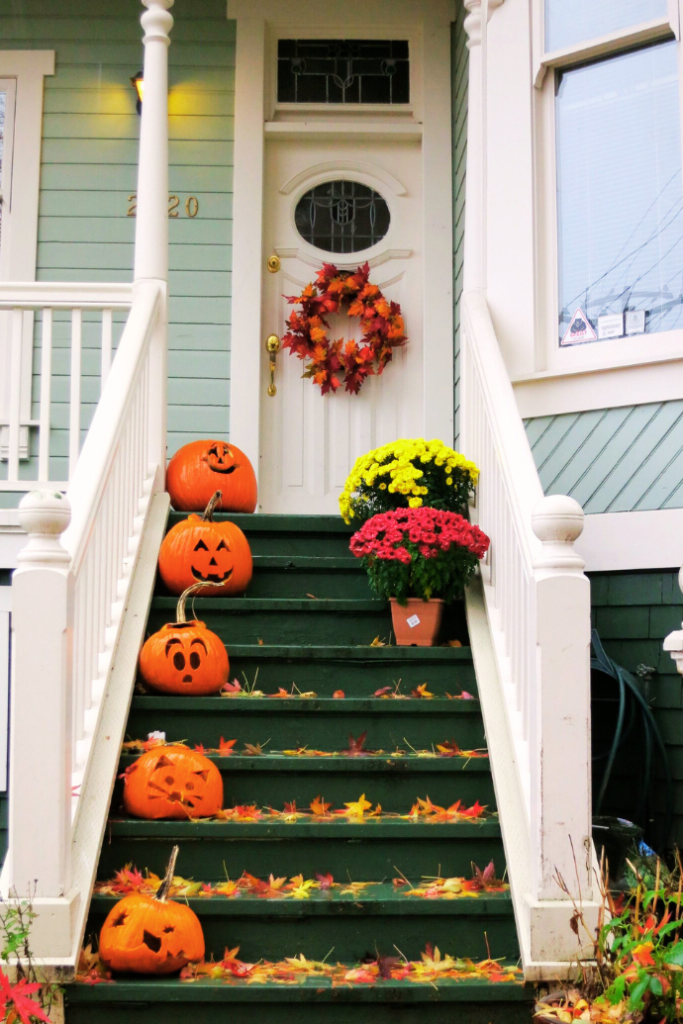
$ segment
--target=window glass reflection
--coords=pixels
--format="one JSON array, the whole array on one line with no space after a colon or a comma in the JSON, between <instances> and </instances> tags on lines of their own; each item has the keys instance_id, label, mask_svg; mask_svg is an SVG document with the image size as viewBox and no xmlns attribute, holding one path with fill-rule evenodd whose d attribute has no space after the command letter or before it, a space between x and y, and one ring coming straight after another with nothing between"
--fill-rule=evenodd
<instances>
[{"instance_id":1,"label":"window glass reflection","mask_svg":"<svg viewBox=\"0 0 683 1024\"><path fill-rule=\"evenodd\" d=\"M551 51L566 48L597 37L633 26L653 19L666 17L668 12L667 0L546 0L545 14L546 50Z\"/></svg>"},{"instance_id":2,"label":"window glass reflection","mask_svg":"<svg viewBox=\"0 0 683 1024\"><path fill-rule=\"evenodd\" d=\"M672 42L624 55L565 73L559 84L556 105L559 268L559 337L563 345L631 334L650 333L683 327L683 200L681 178L681 151L676 44Z\"/></svg>"}]
</instances>

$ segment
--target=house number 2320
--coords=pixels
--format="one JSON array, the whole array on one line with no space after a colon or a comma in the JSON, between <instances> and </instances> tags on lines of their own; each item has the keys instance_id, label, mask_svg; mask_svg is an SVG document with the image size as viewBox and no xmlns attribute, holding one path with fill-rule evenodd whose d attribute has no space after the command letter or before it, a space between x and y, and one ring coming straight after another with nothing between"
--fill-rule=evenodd
<instances>
[{"instance_id":1,"label":"house number 2320","mask_svg":"<svg viewBox=\"0 0 683 1024\"><path fill-rule=\"evenodd\" d=\"M191 195L187 197L184 203L184 215L190 218L194 218L198 215L199 209L199 203L197 198ZM168 215L171 219L180 217L181 203L181 197L174 195L169 195L168 202ZM127 212L127 217L135 217L137 206L137 194L132 194L127 197L129 205Z\"/></svg>"}]
</instances>

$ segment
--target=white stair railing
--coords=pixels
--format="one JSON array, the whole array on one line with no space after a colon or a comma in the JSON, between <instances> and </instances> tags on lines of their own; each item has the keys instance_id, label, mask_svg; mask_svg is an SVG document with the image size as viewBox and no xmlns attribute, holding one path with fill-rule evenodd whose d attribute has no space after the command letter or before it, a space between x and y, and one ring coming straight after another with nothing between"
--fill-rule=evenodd
<instances>
[{"instance_id":1,"label":"white stair railing","mask_svg":"<svg viewBox=\"0 0 683 1024\"><path fill-rule=\"evenodd\" d=\"M39 425L39 479L48 478L52 309L71 310L70 483L65 497L54 484L24 496L18 516L29 537L13 580L9 822L9 849L0 881L3 899L32 898L36 915L30 940L34 955L46 965L75 966L114 783L168 506L168 496L163 493L166 456L166 387L168 230L167 214L168 172L167 52L173 0L144 0L145 90L141 124L134 286L9 285L0 292L0 308L13 310L14 346L18 354L29 311L42 310L43 368ZM82 310L101 312L103 391L80 453ZM9 424L9 483L16 484L22 423L15 401ZM131 306L115 357L111 363L113 309ZM17 357L12 370L20 381Z\"/></svg>"},{"instance_id":2,"label":"white stair railing","mask_svg":"<svg viewBox=\"0 0 683 1024\"><path fill-rule=\"evenodd\" d=\"M472 291L463 295L462 365L462 448L481 470L473 518L491 538L491 551L482 572L483 606L477 607L475 587L468 600L473 649L525 966L528 976L557 975L558 965L576 958L578 940L570 925L574 901L581 901L589 918L594 911L591 824L590 675L590 585L573 545L583 528L583 510L574 500L563 496L544 496L484 296ZM491 637L491 651L484 650L486 635ZM558 883L561 876L569 893ZM483 629L482 612L488 620Z\"/></svg>"}]
</instances>

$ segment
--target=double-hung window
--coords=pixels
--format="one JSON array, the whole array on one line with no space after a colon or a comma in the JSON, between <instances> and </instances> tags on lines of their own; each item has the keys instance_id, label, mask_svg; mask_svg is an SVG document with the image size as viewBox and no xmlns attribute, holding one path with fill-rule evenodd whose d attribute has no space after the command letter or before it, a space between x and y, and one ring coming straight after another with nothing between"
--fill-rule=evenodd
<instances>
[{"instance_id":1,"label":"double-hung window","mask_svg":"<svg viewBox=\"0 0 683 1024\"><path fill-rule=\"evenodd\" d=\"M599 353L615 364L647 358L648 353L680 346L683 329L683 182L681 172L681 86L678 0L544 0L544 20L536 82L544 92L546 183L543 220L555 274L546 281L545 328L548 368L569 367L580 358L581 346L590 346L591 359Z\"/></svg>"}]
</instances>

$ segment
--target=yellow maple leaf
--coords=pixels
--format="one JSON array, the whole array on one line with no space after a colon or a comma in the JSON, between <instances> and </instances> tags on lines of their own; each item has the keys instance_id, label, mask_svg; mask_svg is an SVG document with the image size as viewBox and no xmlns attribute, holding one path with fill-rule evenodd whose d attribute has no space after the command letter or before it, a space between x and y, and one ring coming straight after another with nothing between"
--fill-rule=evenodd
<instances>
[{"instance_id":1,"label":"yellow maple leaf","mask_svg":"<svg viewBox=\"0 0 683 1024\"><path fill-rule=\"evenodd\" d=\"M365 799L365 794L362 794L357 802L345 802L345 807L347 808L346 815L349 817L363 818L366 810L369 810L372 806L371 802Z\"/></svg>"}]
</instances>

